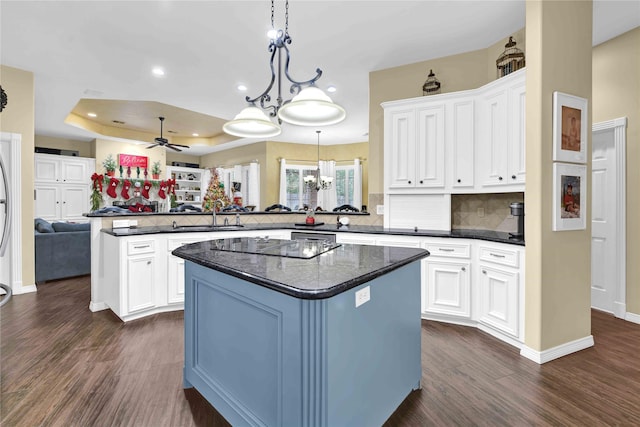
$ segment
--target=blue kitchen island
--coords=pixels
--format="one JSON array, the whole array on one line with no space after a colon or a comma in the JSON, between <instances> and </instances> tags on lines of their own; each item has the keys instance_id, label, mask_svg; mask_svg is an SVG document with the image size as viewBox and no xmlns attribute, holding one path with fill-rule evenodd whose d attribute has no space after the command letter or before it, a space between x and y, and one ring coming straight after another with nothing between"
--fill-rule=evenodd
<instances>
[{"instance_id":1,"label":"blue kitchen island","mask_svg":"<svg viewBox=\"0 0 640 427\"><path fill-rule=\"evenodd\" d=\"M296 241L243 237L194 243L177 248L172 254L185 259L185 347L184 388L195 387L233 426L381 426L412 390L420 388L421 367L420 260L430 254L423 249L339 244L309 240Z\"/></svg>"}]
</instances>

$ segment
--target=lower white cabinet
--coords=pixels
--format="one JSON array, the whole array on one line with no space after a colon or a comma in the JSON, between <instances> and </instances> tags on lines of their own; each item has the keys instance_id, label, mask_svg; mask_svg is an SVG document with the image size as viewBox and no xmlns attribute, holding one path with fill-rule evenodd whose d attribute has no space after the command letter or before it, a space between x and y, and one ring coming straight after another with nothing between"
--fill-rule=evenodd
<instances>
[{"instance_id":1,"label":"lower white cabinet","mask_svg":"<svg viewBox=\"0 0 640 427\"><path fill-rule=\"evenodd\" d=\"M470 270L470 262L460 261L431 260L427 258L424 262L423 280L424 286L422 297L422 308L424 312L449 316L457 318L470 319L471 315L471 293Z\"/></svg>"},{"instance_id":2,"label":"lower white cabinet","mask_svg":"<svg viewBox=\"0 0 640 427\"><path fill-rule=\"evenodd\" d=\"M155 253L148 255L139 255L129 257L127 261L127 281L125 285L127 292L126 313L130 314L138 311L152 308L156 306L155 291L154 287L156 283L155 276Z\"/></svg>"},{"instance_id":3,"label":"lower white cabinet","mask_svg":"<svg viewBox=\"0 0 640 427\"><path fill-rule=\"evenodd\" d=\"M478 319L479 322L512 336L515 338L519 338L519 277L518 273L512 269L491 265L487 263L482 263L478 265L480 270L479 281L479 293L480 297Z\"/></svg>"}]
</instances>

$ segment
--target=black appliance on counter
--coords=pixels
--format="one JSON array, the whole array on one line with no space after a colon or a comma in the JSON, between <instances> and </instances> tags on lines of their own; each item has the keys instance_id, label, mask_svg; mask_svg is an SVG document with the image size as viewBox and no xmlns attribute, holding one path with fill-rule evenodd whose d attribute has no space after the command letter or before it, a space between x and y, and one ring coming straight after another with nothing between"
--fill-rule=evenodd
<instances>
[{"instance_id":1,"label":"black appliance on counter","mask_svg":"<svg viewBox=\"0 0 640 427\"><path fill-rule=\"evenodd\" d=\"M517 231L510 233L510 237L518 239L524 239L524 202L514 202L510 204L511 215L517 218Z\"/></svg>"}]
</instances>

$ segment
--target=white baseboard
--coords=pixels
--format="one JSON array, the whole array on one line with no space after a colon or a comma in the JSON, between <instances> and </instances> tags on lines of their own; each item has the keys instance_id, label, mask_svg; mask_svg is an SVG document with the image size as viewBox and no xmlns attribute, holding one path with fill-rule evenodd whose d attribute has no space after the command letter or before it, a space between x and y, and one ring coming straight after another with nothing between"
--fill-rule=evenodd
<instances>
[{"instance_id":1,"label":"white baseboard","mask_svg":"<svg viewBox=\"0 0 640 427\"><path fill-rule=\"evenodd\" d=\"M640 324L640 315L628 312L623 316L624 320L639 324Z\"/></svg>"},{"instance_id":2,"label":"white baseboard","mask_svg":"<svg viewBox=\"0 0 640 427\"><path fill-rule=\"evenodd\" d=\"M520 355L525 357L539 364L543 364L553 360L581 350L594 346L594 340L592 335L563 344L541 352L533 349L525 345L522 345Z\"/></svg>"},{"instance_id":3,"label":"white baseboard","mask_svg":"<svg viewBox=\"0 0 640 427\"><path fill-rule=\"evenodd\" d=\"M626 303L614 302L613 312L614 316L618 318L625 319L626 311Z\"/></svg>"},{"instance_id":4,"label":"white baseboard","mask_svg":"<svg viewBox=\"0 0 640 427\"><path fill-rule=\"evenodd\" d=\"M12 292L14 295L30 293L37 292L37 288L35 284L27 286L18 286L12 287Z\"/></svg>"},{"instance_id":5,"label":"white baseboard","mask_svg":"<svg viewBox=\"0 0 640 427\"><path fill-rule=\"evenodd\" d=\"M95 312L105 310L109 308L109 306L105 303L104 302L96 303L92 301L91 301L89 305L89 307L90 311Z\"/></svg>"}]
</instances>

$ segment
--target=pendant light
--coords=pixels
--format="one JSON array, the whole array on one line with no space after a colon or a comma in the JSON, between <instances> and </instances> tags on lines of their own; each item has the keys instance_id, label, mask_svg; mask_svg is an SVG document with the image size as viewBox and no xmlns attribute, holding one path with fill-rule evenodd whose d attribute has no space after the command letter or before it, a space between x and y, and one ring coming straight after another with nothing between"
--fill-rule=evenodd
<instances>
[{"instance_id":1,"label":"pendant light","mask_svg":"<svg viewBox=\"0 0 640 427\"><path fill-rule=\"evenodd\" d=\"M315 82L322 76L322 70L318 68L314 77L306 81L297 81L291 78L289 71L290 53L287 46L292 42L288 32L288 23L289 1L285 1L285 30L275 30L274 19L275 1L271 0L271 22L270 41L268 49L271 53L270 60L271 77L269 85L263 93L254 98L246 97L249 106L243 110L232 120L224 124L223 129L226 133L241 137L273 137L281 133L280 125L283 121L291 124L303 126L318 126L335 124L345 119L346 113L342 107L332 102L331 98L320 89L315 86ZM291 84L289 92L296 95L290 100L284 101L281 94L282 83L289 84L282 78L283 74ZM270 93L277 81L277 96L272 104ZM277 54L277 72L274 63ZM269 117L262 111L266 109L269 113ZM270 118L277 118L277 123L273 122ZM285 56L283 70L283 51Z\"/></svg>"}]
</instances>

